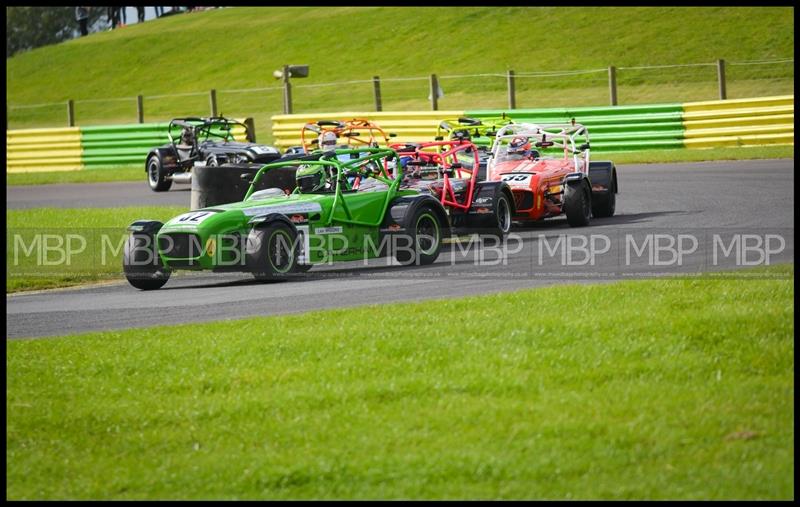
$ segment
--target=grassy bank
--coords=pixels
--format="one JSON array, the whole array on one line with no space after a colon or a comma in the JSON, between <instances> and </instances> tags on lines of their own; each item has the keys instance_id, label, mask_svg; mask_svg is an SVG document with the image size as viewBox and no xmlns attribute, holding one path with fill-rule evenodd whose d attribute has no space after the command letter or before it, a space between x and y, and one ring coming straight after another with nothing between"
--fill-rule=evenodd
<instances>
[{"instance_id":1,"label":"grassy bank","mask_svg":"<svg viewBox=\"0 0 800 507\"><path fill-rule=\"evenodd\" d=\"M208 114L208 90L217 88L218 112L235 117L254 116L259 140L269 140L270 115L281 112L282 91L270 73L288 62L310 64L310 76L293 83L294 112L373 110L372 75L382 77L383 110L429 110L427 75L442 75L440 109L496 108L506 106L506 69L522 72L599 69L597 73L553 76L517 77L517 107L595 106L608 104L606 66L618 66L618 103L631 104L709 100L718 97L715 66L633 69L629 67L714 62L721 57L730 62L792 58L795 41L792 8L732 7L579 7L444 7L420 8L384 7L303 7L229 8L171 16L22 53L7 60L7 101L11 104L52 104L41 108L10 109L9 128L64 125L67 99L75 99L75 118L79 125L136 122L136 95L144 95L144 121L167 120L175 116ZM729 65L727 73L728 98L794 93L792 62L769 65ZM320 83L367 80L340 86L312 87ZM270 88L255 92L226 91L248 88ZM536 55L534 63L521 60L519 55ZM411 81L388 81L399 77L422 77ZM471 74L498 74L480 77L447 77ZM175 79L176 72L199 78ZM198 94L168 97L163 95L194 93ZM495 42L499 37L514 44Z\"/></svg>"},{"instance_id":2,"label":"grassy bank","mask_svg":"<svg viewBox=\"0 0 800 507\"><path fill-rule=\"evenodd\" d=\"M7 499L331 498L768 499L793 498L793 332L793 266L766 268L763 279L634 281L594 286L563 286L439 302L334 310L287 316L100 333L7 343Z\"/></svg>"}]
</instances>

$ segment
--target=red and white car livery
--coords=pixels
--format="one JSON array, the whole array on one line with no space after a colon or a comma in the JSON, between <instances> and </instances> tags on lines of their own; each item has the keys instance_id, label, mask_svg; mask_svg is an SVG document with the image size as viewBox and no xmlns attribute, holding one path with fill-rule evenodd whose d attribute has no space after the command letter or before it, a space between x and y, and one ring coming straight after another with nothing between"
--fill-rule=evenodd
<instances>
[{"instance_id":1,"label":"red and white car livery","mask_svg":"<svg viewBox=\"0 0 800 507\"><path fill-rule=\"evenodd\" d=\"M612 161L590 161L590 148L588 128L573 121L568 124L542 124L520 123L506 125L499 130L494 140L487 171L488 180L505 182L511 187L514 200L514 221L533 221L564 214L571 226L588 225L591 217L611 217L615 211L617 184L616 169Z\"/></svg>"}]
</instances>

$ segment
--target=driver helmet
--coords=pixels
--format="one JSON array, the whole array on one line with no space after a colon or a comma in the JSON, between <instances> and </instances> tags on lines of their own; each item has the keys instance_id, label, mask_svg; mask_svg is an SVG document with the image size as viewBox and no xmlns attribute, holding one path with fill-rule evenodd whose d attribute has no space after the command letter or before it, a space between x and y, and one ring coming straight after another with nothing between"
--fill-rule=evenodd
<instances>
[{"instance_id":1,"label":"driver helmet","mask_svg":"<svg viewBox=\"0 0 800 507\"><path fill-rule=\"evenodd\" d=\"M326 131L319 135L318 143L319 149L325 151L332 150L336 148L338 138L335 132L331 131Z\"/></svg>"},{"instance_id":2,"label":"driver helmet","mask_svg":"<svg viewBox=\"0 0 800 507\"><path fill-rule=\"evenodd\" d=\"M507 153L510 154L528 155L530 153L531 145L527 137L522 136L518 136L513 138L510 142L508 146Z\"/></svg>"},{"instance_id":3,"label":"driver helmet","mask_svg":"<svg viewBox=\"0 0 800 507\"><path fill-rule=\"evenodd\" d=\"M192 146L194 143L194 138L195 140L193 129L187 127L183 127L181 134L181 144Z\"/></svg>"},{"instance_id":4,"label":"driver helmet","mask_svg":"<svg viewBox=\"0 0 800 507\"><path fill-rule=\"evenodd\" d=\"M314 192L323 189L326 183L326 176L324 168L318 165L301 165L296 172L296 183L301 192L306 193Z\"/></svg>"}]
</instances>

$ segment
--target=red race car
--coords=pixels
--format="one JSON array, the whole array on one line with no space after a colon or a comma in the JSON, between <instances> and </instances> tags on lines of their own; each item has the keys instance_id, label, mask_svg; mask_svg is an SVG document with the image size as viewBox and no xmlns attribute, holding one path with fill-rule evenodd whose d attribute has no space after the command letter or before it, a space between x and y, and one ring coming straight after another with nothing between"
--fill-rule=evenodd
<instances>
[{"instance_id":1,"label":"red race car","mask_svg":"<svg viewBox=\"0 0 800 507\"><path fill-rule=\"evenodd\" d=\"M509 231L514 210L511 189L506 183L499 181L478 181L478 173L480 165L480 156L476 145L467 140L451 140L420 143L392 144L388 145L398 153L398 162L403 168L404 179L400 188L411 188L430 193L437 197L448 212L452 226L457 229L470 229L464 232L477 232L502 239Z\"/></svg>"},{"instance_id":2,"label":"red race car","mask_svg":"<svg viewBox=\"0 0 800 507\"><path fill-rule=\"evenodd\" d=\"M488 180L508 182L513 193L515 211L513 221L535 221L564 214L570 226L588 226L591 217L609 217L614 214L618 185L615 165L609 161L590 161L589 135L586 127L573 121L569 124L535 124L523 123L504 126L497 133L492 148L492 156L488 163Z\"/></svg>"}]
</instances>

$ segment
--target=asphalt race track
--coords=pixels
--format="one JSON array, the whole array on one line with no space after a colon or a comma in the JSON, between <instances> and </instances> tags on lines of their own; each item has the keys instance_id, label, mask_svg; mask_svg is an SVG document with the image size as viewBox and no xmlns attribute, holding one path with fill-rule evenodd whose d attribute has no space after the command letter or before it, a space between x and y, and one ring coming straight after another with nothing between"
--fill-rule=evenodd
<instances>
[{"instance_id":1,"label":"asphalt race track","mask_svg":"<svg viewBox=\"0 0 800 507\"><path fill-rule=\"evenodd\" d=\"M417 267L387 266L387 259L374 259L366 266L358 262L315 268L302 279L278 284L259 284L246 274L178 273L159 291L141 292L122 281L76 289L65 289L7 296L7 338L63 335L80 332L226 319L381 303L415 301L513 290L557 283L582 283L668 275L696 276L699 272L735 269L743 264L729 247L726 255L712 255L713 235L719 235L724 248L735 234L761 235L766 249L772 249L770 263L792 262L794 257L794 164L793 160L751 161L618 166L619 190L615 217L594 220L588 228L570 228L563 218L512 230L506 262L500 262L495 248L467 248L467 243L447 246L434 265ZM46 206L95 207L142 205L189 205L188 185L160 194L151 192L144 181L133 183L7 187L8 209ZM675 239L673 250L643 249L648 234ZM368 318L368 310L354 309L354 318ZM587 262L587 252L597 253L594 266ZM567 249L569 236L576 240L577 250ZM599 249L587 250L597 236ZM767 245L765 235L776 241ZM700 248L690 249L694 240ZM657 237L649 246L659 245Z\"/></svg>"}]
</instances>

